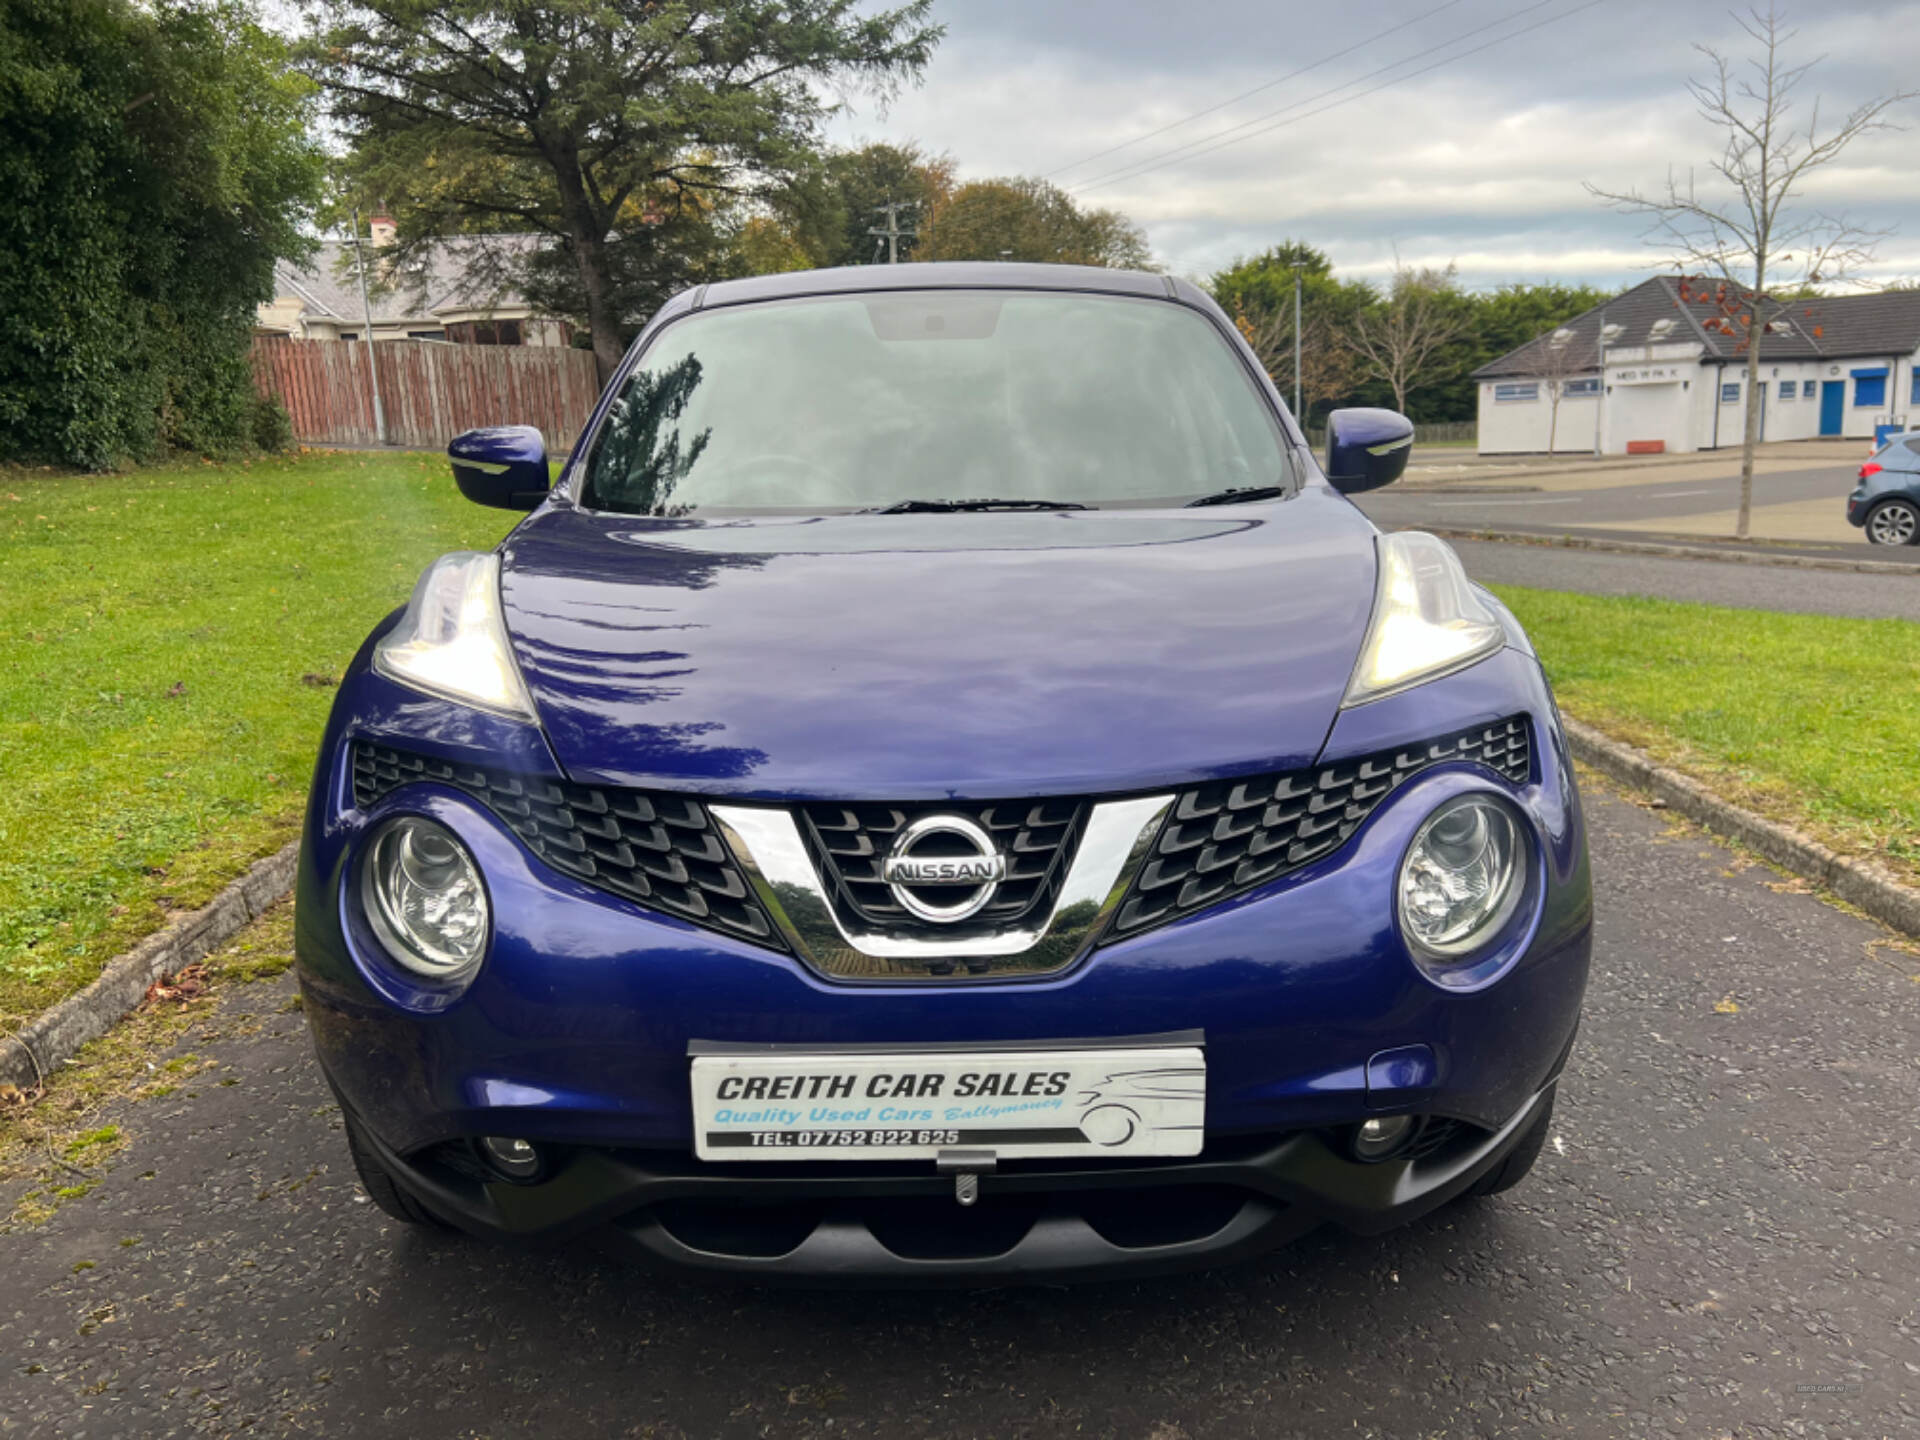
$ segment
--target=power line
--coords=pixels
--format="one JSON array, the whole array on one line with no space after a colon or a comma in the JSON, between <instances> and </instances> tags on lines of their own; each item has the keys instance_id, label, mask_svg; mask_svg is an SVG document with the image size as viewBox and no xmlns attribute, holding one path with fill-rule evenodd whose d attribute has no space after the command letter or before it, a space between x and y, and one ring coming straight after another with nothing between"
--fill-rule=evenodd
<instances>
[{"instance_id":1,"label":"power line","mask_svg":"<svg viewBox=\"0 0 1920 1440\"><path fill-rule=\"evenodd\" d=\"M1499 45L1593 7L1602 0L1586 0L1582 4L1415 69L1312 110L1265 124L1261 123L1395 69L1418 57L1407 57L1295 104L1286 106L1134 165L1127 165L1105 175L1067 188L1077 191L1097 188L1120 180L1138 178L1180 158L1193 159L1320 114ZM1558 1L1538 0L1534 4L1463 34L1437 48L1446 48Z\"/></svg>"},{"instance_id":2,"label":"power line","mask_svg":"<svg viewBox=\"0 0 1920 1440\"><path fill-rule=\"evenodd\" d=\"M1218 103L1192 113L1103 150L1087 155L1045 174L1043 178L1052 179L1071 170L1126 149L1220 111L1326 65L1422 22L1462 2L1462 0L1446 0L1440 4L1382 32L1373 33L1347 47Z\"/></svg>"},{"instance_id":3,"label":"power line","mask_svg":"<svg viewBox=\"0 0 1920 1440\"><path fill-rule=\"evenodd\" d=\"M1072 185L1070 189L1094 188L1118 179L1131 178L1163 163L1195 153L1210 153L1216 142L1250 136L1237 136L1237 132L1267 133L1264 128L1256 131L1252 128L1310 105L1397 70L1436 50L1445 50L1558 1L1535 0L1530 4L1475 27L1425 50L1407 55L1303 99L1294 101L1140 161L1127 162L1093 179ZM1355 99L1374 91L1364 91L1346 98ZM1457 59L1474 52L1464 51L1450 59ZM1410 77L1403 74L1390 84Z\"/></svg>"}]
</instances>

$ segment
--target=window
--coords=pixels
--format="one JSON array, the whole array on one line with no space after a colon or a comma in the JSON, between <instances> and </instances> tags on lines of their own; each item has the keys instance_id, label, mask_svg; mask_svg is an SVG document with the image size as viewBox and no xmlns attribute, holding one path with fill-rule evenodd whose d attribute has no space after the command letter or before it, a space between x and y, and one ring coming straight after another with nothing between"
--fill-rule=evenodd
<instances>
[{"instance_id":1,"label":"window","mask_svg":"<svg viewBox=\"0 0 1920 1440\"><path fill-rule=\"evenodd\" d=\"M1852 372L1855 383L1854 407L1878 407L1886 404L1886 372L1884 368L1874 371L1856 370Z\"/></svg>"},{"instance_id":2,"label":"window","mask_svg":"<svg viewBox=\"0 0 1920 1440\"><path fill-rule=\"evenodd\" d=\"M1736 404L1740 401L1741 387L1739 383L1723 383L1721 386L1720 399L1721 404Z\"/></svg>"},{"instance_id":3,"label":"window","mask_svg":"<svg viewBox=\"0 0 1920 1440\"><path fill-rule=\"evenodd\" d=\"M1903 443L1908 450L1916 455L1920 455L1920 437L1906 439Z\"/></svg>"},{"instance_id":4,"label":"window","mask_svg":"<svg viewBox=\"0 0 1920 1440\"><path fill-rule=\"evenodd\" d=\"M518 346L522 344L522 322L518 319L499 319L455 323L447 326L447 338L457 343L487 346Z\"/></svg>"},{"instance_id":5,"label":"window","mask_svg":"<svg viewBox=\"0 0 1920 1440\"><path fill-rule=\"evenodd\" d=\"M1563 398L1591 397L1598 394L1600 382L1597 378L1572 379L1564 383L1562 391Z\"/></svg>"},{"instance_id":6,"label":"window","mask_svg":"<svg viewBox=\"0 0 1920 1440\"><path fill-rule=\"evenodd\" d=\"M1494 399L1496 403L1520 403L1537 401L1539 392L1538 382L1510 382L1495 384L1494 389Z\"/></svg>"},{"instance_id":7,"label":"window","mask_svg":"<svg viewBox=\"0 0 1920 1440\"><path fill-rule=\"evenodd\" d=\"M1792 380L1780 381L1779 390L1779 397L1783 400L1793 400L1796 396L1796 382Z\"/></svg>"},{"instance_id":8,"label":"window","mask_svg":"<svg viewBox=\"0 0 1920 1440\"><path fill-rule=\"evenodd\" d=\"M407 332L409 339L420 341L443 341L447 338L444 329L424 329L422 330L411 330Z\"/></svg>"},{"instance_id":9,"label":"window","mask_svg":"<svg viewBox=\"0 0 1920 1440\"><path fill-rule=\"evenodd\" d=\"M1571 328L1561 327L1554 331L1549 340L1550 348L1559 349L1563 348L1573 340L1575 332Z\"/></svg>"},{"instance_id":10,"label":"window","mask_svg":"<svg viewBox=\"0 0 1920 1440\"><path fill-rule=\"evenodd\" d=\"M1618 339L1624 331L1624 327L1618 323L1609 322L1602 326L1601 339L1603 343L1611 343Z\"/></svg>"},{"instance_id":11,"label":"window","mask_svg":"<svg viewBox=\"0 0 1920 1440\"><path fill-rule=\"evenodd\" d=\"M660 331L620 391L590 448L582 500L590 508L659 517L727 510L827 513L942 497L1046 498L1100 505L1166 505L1235 486L1289 485L1293 477L1279 428L1234 354L1208 320L1163 301L1080 294L937 290L834 296L721 307L692 314Z\"/></svg>"},{"instance_id":12,"label":"window","mask_svg":"<svg viewBox=\"0 0 1920 1440\"><path fill-rule=\"evenodd\" d=\"M1910 378L1911 387L1910 400L1913 404L1920 405L1920 365L1913 369Z\"/></svg>"},{"instance_id":13,"label":"window","mask_svg":"<svg viewBox=\"0 0 1920 1440\"><path fill-rule=\"evenodd\" d=\"M1672 333L1675 323L1671 318L1664 318L1654 321L1649 331L1649 341L1655 341L1666 338Z\"/></svg>"}]
</instances>

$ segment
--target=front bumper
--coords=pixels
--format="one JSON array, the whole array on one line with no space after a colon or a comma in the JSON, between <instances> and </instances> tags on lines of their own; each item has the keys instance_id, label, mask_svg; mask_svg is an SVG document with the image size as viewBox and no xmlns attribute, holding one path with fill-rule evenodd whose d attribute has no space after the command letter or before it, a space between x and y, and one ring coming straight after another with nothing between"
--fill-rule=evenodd
<instances>
[{"instance_id":1,"label":"front bumper","mask_svg":"<svg viewBox=\"0 0 1920 1440\"><path fill-rule=\"evenodd\" d=\"M1071 1281L1161 1274L1254 1257L1329 1222L1368 1235L1409 1222L1458 1196L1506 1157L1552 1099L1549 1085L1493 1132L1457 1125L1437 1126L1409 1158L1367 1165L1345 1158L1319 1131L1241 1139L1216 1145L1198 1160L1085 1164L1022 1162L981 1178L977 1204L958 1206L952 1180L909 1165L814 1164L767 1167L703 1163L680 1153L591 1147L567 1151L541 1183L526 1186L487 1178L460 1147L439 1147L407 1159L368 1138L390 1173L447 1223L482 1236L552 1244L585 1235L626 1260L758 1283L930 1286Z\"/></svg>"},{"instance_id":2,"label":"front bumper","mask_svg":"<svg viewBox=\"0 0 1920 1440\"><path fill-rule=\"evenodd\" d=\"M1584 834L1569 760L1537 662L1513 649L1449 678L1341 715L1322 757L1332 761L1522 712L1532 717L1535 778L1518 787L1469 765L1442 765L1393 791L1339 851L1262 888L1097 949L1058 973L1028 977L846 984L781 953L648 911L548 869L486 808L448 787L414 783L358 811L341 761L354 738L392 739L454 758L511 759L540 774L539 733L396 691L357 665L346 679L321 755L298 877L297 948L307 1016L326 1074L369 1143L429 1206L469 1230L537 1238L597 1230L626 1251L703 1268L795 1277L1067 1276L1168 1268L1255 1251L1328 1219L1356 1230L1384 1229L1442 1203L1499 1160L1556 1078L1578 1022L1590 951L1591 903ZM1191 1162L1009 1162L985 1179L977 1212L963 1212L932 1165L703 1165L692 1158L689 1045L897 1047L1089 1042L1175 1030L1204 1034L1208 1075L1205 1151ZM1496 789L1517 807L1534 833L1540 902L1500 965L1456 989L1434 983L1411 962L1391 914L1392 883L1414 829L1437 802L1471 787ZM448 998L408 990L355 938L346 884L368 828L399 812L428 813L459 832L486 875L495 917L489 958L467 990ZM1411 1163L1362 1166L1340 1157L1323 1136L1369 1115L1430 1115L1458 1123L1446 1147ZM522 1137L564 1153L566 1165L541 1185L520 1188L450 1171L434 1157L481 1135ZM1120 1246L1089 1212L1095 1193L1168 1198L1173 1239ZM904 1213L938 1206L927 1232L1027 1222L1010 1240L961 1256L922 1255L899 1239ZM777 1256L729 1249L707 1231L744 1206L761 1223L769 1206L814 1221ZM855 1205L891 1207L892 1219L852 1213Z\"/></svg>"}]
</instances>

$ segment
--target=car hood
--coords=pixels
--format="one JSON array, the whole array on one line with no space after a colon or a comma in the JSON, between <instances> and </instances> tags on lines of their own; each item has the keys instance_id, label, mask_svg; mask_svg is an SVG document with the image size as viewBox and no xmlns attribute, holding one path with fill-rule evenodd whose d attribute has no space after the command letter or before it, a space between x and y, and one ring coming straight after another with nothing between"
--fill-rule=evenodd
<instances>
[{"instance_id":1,"label":"car hood","mask_svg":"<svg viewBox=\"0 0 1920 1440\"><path fill-rule=\"evenodd\" d=\"M713 521L634 519L554 506L529 518L503 546L502 593L515 652L558 760L577 781L776 799L980 799L1138 790L1310 764L1332 725L1369 618L1376 570L1372 525L1338 494L1313 488L1285 502L1195 510L834 516Z\"/></svg>"}]
</instances>

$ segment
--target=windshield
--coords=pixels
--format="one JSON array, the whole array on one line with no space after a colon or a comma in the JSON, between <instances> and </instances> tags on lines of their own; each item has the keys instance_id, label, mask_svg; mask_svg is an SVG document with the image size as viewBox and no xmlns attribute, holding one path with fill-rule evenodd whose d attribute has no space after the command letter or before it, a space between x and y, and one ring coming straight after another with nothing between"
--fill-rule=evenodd
<instances>
[{"instance_id":1,"label":"windshield","mask_svg":"<svg viewBox=\"0 0 1920 1440\"><path fill-rule=\"evenodd\" d=\"M733 510L811 512L888 507L903 501L1022 500L1079 504L1174 504L1231 488L1292 485L1278 424L1225 340L1204 317L1171 302L1076 294L927 291L785 301L700 313L666 327L628 380L592 445L581 500L591 508L635 514L676 515Z\"/></svg>"}]
</instances>

